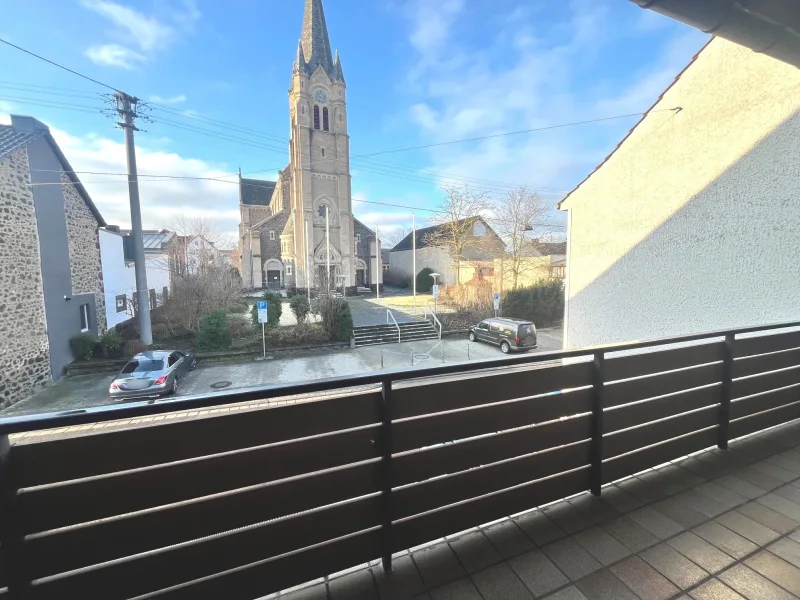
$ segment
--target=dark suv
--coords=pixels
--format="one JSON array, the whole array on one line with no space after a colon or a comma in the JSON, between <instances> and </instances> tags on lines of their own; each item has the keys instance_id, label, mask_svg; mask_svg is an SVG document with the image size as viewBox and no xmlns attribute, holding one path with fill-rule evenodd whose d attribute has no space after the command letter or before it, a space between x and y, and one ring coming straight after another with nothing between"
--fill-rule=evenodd
<instances>
[{"instance_id":1,"label":"dark suv","mask_svg":"<svg viewBox=\"0 0 800 600\"><path fill-rule=\"evenodd\" d=\"M502 352L507 354L511 351L525 351L537 348L537 336L535 327L532 322L513 318L491 318L483 321L469 330L469 341L481 341L499 345Z\"/></svg>"}]
</instances>

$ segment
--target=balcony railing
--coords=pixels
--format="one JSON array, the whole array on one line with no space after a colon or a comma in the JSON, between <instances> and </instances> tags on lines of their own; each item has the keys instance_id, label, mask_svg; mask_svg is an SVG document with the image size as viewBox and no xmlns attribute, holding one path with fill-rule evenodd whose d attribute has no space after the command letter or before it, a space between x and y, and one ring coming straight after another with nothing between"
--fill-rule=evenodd
<instances>
[{"instance_id":1,"label":"balcony railing","mask_svg":"<svg viewBox=\"0 0 800 600\"><path fill-rule=\"evenodd\" d=\"M0 566L0 585L7 586L5 597L43 599L152 597L161 600L208 598L251 599L380 557L389 568L392 553L589 489L598 496L603 484L696 451L800 417L800 333L796 322L569 351L537 354L482 363L388 372L150 404L142 403L0 421ZM149 424L14 439L14 433L165 415ZM264 409L244 407L240 403L325 392L329 398ZM195 411L227 407L236 410L199 414Z\"/></svg>"}]
</instances>

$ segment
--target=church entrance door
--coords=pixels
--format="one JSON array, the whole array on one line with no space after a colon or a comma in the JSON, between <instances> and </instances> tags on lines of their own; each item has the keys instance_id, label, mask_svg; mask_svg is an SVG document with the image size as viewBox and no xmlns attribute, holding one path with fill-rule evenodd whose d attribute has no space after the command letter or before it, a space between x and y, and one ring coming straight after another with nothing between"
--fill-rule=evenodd
<instances>
[{"instance_id":1,"label":"church entrance door","mask_svg":"<svg viewBox=\"0 0 800 600\"><path fill-rule=\"evenodd\" d=\"M366 287L366 278L365 273L366 273L364 269L359 269L357 270L356 281L356 285L359 287Z\"/></svg>"},{"instance_id":2,"label":"church entrance door","mask_svg":"<svg viewBox=\"0 0 800 600\"><path fill-rule=\"evenodd\" d=\"M278 270L267 270L267 289L280 289L281 285L281 272Z\"/></svg>"}]
</instances>

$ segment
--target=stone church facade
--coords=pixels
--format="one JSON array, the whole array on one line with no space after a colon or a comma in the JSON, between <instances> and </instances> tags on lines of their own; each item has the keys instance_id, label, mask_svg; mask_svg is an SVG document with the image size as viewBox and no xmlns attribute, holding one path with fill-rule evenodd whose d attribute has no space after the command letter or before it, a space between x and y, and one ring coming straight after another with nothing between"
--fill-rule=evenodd
<instances>
[{"instance_id":1,"label":"stone church facade","mask_svg":"<svg viewBox=\"0 0 800 600\"><path fill-rule=\"evenodd\" d=\"M303 27L293 71L289 95L291 135L289 145L289 165L279 173L278 182L239 177L240 224L239 239L244 287L254 288L305 288L309 286L316 290L345 287L352 292L358 287L375 286L382 280L374 232L353 217L346 101L346 85L339 56L332 54L321 0L306 0Z\"/></svg>"}]
</instances>

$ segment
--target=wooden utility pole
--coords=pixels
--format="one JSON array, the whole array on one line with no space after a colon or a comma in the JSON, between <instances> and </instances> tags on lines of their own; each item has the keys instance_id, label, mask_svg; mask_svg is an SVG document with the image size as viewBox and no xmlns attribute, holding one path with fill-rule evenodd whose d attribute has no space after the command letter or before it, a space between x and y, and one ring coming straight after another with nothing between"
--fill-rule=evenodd
<instances>
[{"instance_id":1,"label":"wooden utility pole","mask_svg":"<svg viewBox=\"0 0 800 600\"><path fill-rule=\"evenodd\" d=\"M114 95L116 102L116 109L123 121L118 123L124 129L127 163L131 220L131 232L134 255L136 290L140 338L143 343L148 346L152 344L152 333L145 258L144 257L141 211L140 204L134 138L134 131L138 130L135 125L136 111L139 99L122 92L118 92Z\"/></svg>"}]
</instances>

